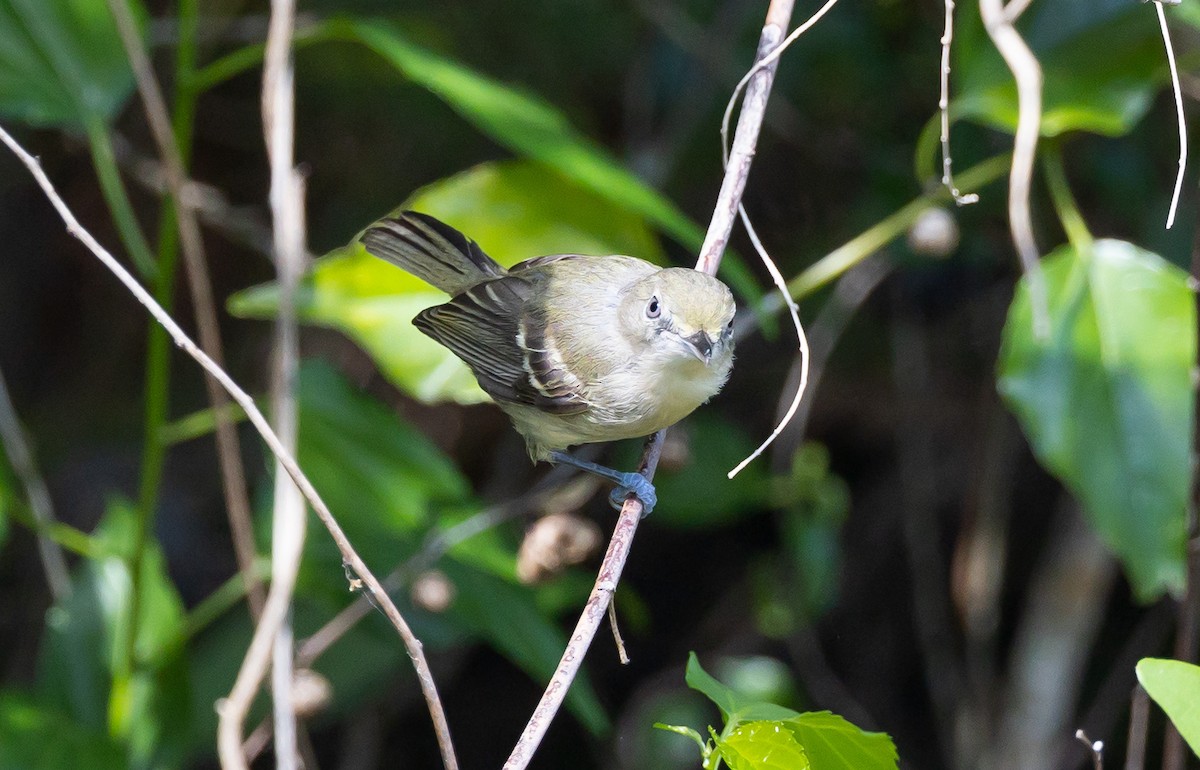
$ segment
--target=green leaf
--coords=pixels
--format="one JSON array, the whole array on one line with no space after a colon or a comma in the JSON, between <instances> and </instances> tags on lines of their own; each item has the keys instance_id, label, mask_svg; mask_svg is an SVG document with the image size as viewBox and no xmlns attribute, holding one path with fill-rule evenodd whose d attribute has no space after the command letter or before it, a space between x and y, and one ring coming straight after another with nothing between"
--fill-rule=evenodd
<instances>
[{"instance_id":1,"label":"green leaf","mask_svg":"<svg viewBox=\"0 0 1200 770\"><path fill-rule=\"evenodd\" d=\"M726 737L717 741L717 748L722 759L729 764L731 770L809 770L812 766L804 748L799 742L793 732L775 721L757 721L743 724Z\"/></svg>"},{"instance_id":2,"label":"green leaf","mask_svg":"<svg viewBox=\"0 0 1200 770\"><path fill-rule=\"evenodd\" d=\"M1191 371L1196 359L1195 299L1184 273L1156 255L1125 242L1104 239L1082 254L1064 246L1043 261L1049 291L1052 332L1046 341L1033 338L1027 283L1022 279L1007 319L999 365L999 390L1016 414L1040 461L1079 498L1096 530L1122 561L1138 598L1147 602L1167 591L1181 594L1185 583L1186 512L1193 405Z\"/></svg>"},{"instance_id":3,"label":"green leaf","mask_svg":"<svg viewBox=\"0 0 1200 770\"><path fill-rule=\"evenodd\" d=\"M1042 65L1044 85L1041 133L1050 137L1077 129L1114 137L1128 133L1147 111L1166 74L1164 51L1153 12L1147 6L1118 0L1049 0L1029 6L1018 25ZM955 116L971 118L1008 132L1015 130L1018 111L1015 85L1011 75L983 30L976 4L960 4L955 33L956 66L953 86L960 95L952 106Z\"/></svg>"},{"instance_id":4,"label":"green leaf","mask_svg":"<svg viewBox=\"0 0 1200 770\"><path fill-rule=\"evenodd\" d=\"M97 538L110 544L104 556L83 562L74 577L71 595L50 610L39 662L38 691L41 701L70 714L81 726L101 732L107 728L110 692L117 662L123 654L130 617L132 582L128 558L115 555L129 552L135 513L123 502L112 503L97 530ZM128 724L132 725L127 763L132 767L167 766L179 763L188 720L187 695L188 685L182 653L184 614L182 603L167 575L162 554L152 542L143 555L141 566L139 617L135 645L136 670L131 683Z\"/></svg>"},{"instance_id":5,"label":"green leaf","mask_svg":"<svg viewBox=\"0 0 1200 770\"><path fill-rule=\"evenodd\" d=\"M0 692L0 770L60 770L64 768L85 768L89 770L122 770L128 766L120 747L102 730L91 729L65 713L45 706L29 696L12 692Z\"/></svg>"},{"instance_id":6,"label":"green leaf","mask_svg":"<svg viewBox=\"0 0 1200 770\"><path fill-rule=\"evenodd\" d=\"M1195 754L1200 758L1200 666L1176 660L1145 658L1136 665L1137 677L1143 688L1165 712Z\"/></svg>"},{"instance_id":7,"label":"green leaf","mask_svg":"<svg viewBox=\"0 0 1200 770\"><path fill-rule=\"evenodd\" d=\"M0 115L9 116L33 125L81 127L90 119L110 120L125 102L133 89L133 77L113 19L105 4L96 0L0 0ZM146 15L139 0L130 0L138 19Z\"/></svg>"},{"instance_id":8,"label":"green leaf","mask_svg":"<svg viewBox=\"0 0 1200 770\"><path fill-rule=\"evenodd\" d=\"M827 711L805 713L784 722L784 726L790 729L804 749L814 770L895 770L898 766L898 756L891 738L885 733L865 731L839 716Z\"/></svg>"},{"instance_id":9,"label":"green leaf","mask_svg":"<svg viewBox=\"0 0 1200 770\"><path fill-rule=\"evenodd\" d=\"M556 623L538 611L532 590L501 579L448 558L439 565L458 589L452 612L495 648L523 669L540 685L549 680L558 664L567 640ZM590 732L600 734L609 729L608 719L587 677L580 672L567 695L566 704Z\"/></svg>"},{"instance_id":10,"label":"green leaf","mask_svg":"<svg viewBox=\"0 0 1200 770\"><path fill-rule=\"evenodd\" d=\"M531 257L555 253L630 254L661 262L661 248L640 217L590 192L543 165L525 160L484 164L421 189L401 207L427 212L464 231L501 264L508 266ZM297 310L304 321L340 329L370 353L390 381L424 403L450 400L462 403L476 403L488 400L465 365L445 348L412 327L411 319L424 308L446 301L446 295L390 264L368 254L356 241L318 261L297 298ZM271 318L277 307L277 290L273 284L244 291L229 300L230 311L239 316Z\"/></svg>"},{"instance_id":11,"label":"green leaf","mask_svg":"<svg viewBox=\"0 0 1200 770\"><path fill-rule=\"evenodd\" d=\"M647 218L684 243L698 246L703 236L699 228L669 202L622 167L602 148L575 130L561 112L540 98L498 82L409 41L398 28L384 21L368 20L348 22L355 36L388 61L410 80L432 92L486 134L518 154L539 160L612 203Z\"/></svg>"},{"instance_id":12,"label":"green leaf","mask_svg":"<svg viewBox=\"0 0 1200 770\"><path fill-rule=\"evenodd\" d=\"M689 687L702 693L720 709L727 724L736 726L745 722L765 720L780 720L797 716L798 712L775 704L759 702L746 697L714 678L704 670L694 652L690 652L685 674L685 681Z\"/></svg>"}]
</instances>

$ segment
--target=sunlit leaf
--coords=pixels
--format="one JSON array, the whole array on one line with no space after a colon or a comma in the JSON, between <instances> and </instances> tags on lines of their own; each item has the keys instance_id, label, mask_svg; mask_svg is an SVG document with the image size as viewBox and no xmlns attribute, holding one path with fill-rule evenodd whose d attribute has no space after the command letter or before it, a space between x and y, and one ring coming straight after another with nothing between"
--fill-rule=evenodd
<instances>
[{"instance_id":1,"label":"sunlit leaf","mask_svg":"<svg viewBox=\"0 0 1200 770\"><path fill-rule=\"evenodd\" d=\"M91 729L70 715L46 706L28 696L11 692L0 692L0 770L61 770L65 768L85 768L89 770L123 770L128 767L127 760L121 749L103 730Z\"/></svg>"},{"instance_id":2,"label":"sunlit leaf","mask_svg":"<svg viewBox=\"0 0 1200 770\"><path fill-rule=\"evenodd\" d=\"M660 262L661 249L641 218L583 188L542 165L524 161L487 163L423 188L401 207L419 210L442 219L463 231L506 267L530 257L556 253L630 254ZM488 400L465 365L450 352L412 326L412 318L425 308L446 301L446 295L353 244L318 261L297 299L299 316L306 322L341 329L371 354L387 378L422 402L451 401L474 404ZM278 304L274 285L244 291L230 300L230 312L249 317L271 318Z\"/></svg>"},{"instance_id":3,"label":"sunlit leaf","mask_svg":"<svg viewBox=\"0 0 1200 770\"><path fill-rule=\"evenodd\" d=\"M1006 323L999 367L999 389L1016 414L1040 461L1078 497L1103 540L1121 558L1136 594L1146 602L1166 592L1181 593L1185 582L1186 512L1193 403L1191 371L1196 359L1195 298L1182 271L1153 254L1126 242L1103 240L1084 254L1065 246L1044 260L1045 275L1049 290L1052 333L1046 341L1034 338L1027 287L1022 280Z\"/></svg>"},{"instance_id":4,"label":"sunlit leaf","mask_svg":"<svg viewBox=\"0 0 1200 770\"><path fill-rule=\"evenodd\" d=\"M110 119L125 102L133 89L133 77L113 19L105 3L94 0L0 0L0 114L39 126L80 126L91 118ZM129 0L138 18L145 16L140 0Z\"/></svg>"},{"instance_id":5,"label":"sunlit leaf","mask_svg":"<svg viewBox=\"0 0 1200 770\"><path fill-rule=\"evenodd\" d=\"M814 770L896 770L898 763L897 751L890 737L885 733L865 731L839 716L826 711L805 713L784 721L783 725L792 731L808 757Z\"/></svg>"},{"instance_id":6,"label":"sunlit leaf","mask_svg":"<svg viewBox=\"0 0 1200 770\"><path fill-rule=\"evenodd\" d=\"M1200 666L1176 660L1146 658L1139 661L1136 667L1138 680L1146 691L1164 711L1196 755L1200 758Z\"/></svg>"},{"instance_id":7,"label":"sunlit leaf","mask_svg":"<svg viewBox=\"0 0 1200 770\"><path fill-rule=\"evenodd\" d=\"M49 611L39 664L38 690L40 698L71 715L84 728L101 731L108 727L111 687L128 639L133 584L127 557L133 544L134 512L122 502L111 504L95 535L108 545L104 556L81 563L74 577L71 595ZM182 602L166 573L164 561L155 543L149 542L142 556L137 631L134 643L136 664L129 695L129 763L133 767L178 763L187 727L187 679L181 654L184 616Z\"/></svg>"},{"instance_id":8,"label":"sunlit leaf","mask_svg":"<svg viewBox=\"0 0 1200 770\"><path fill-rule=\"evenodd\" d=\"M1129 132L1147 111L1155 94L1165 81L1166 69L1163 48L1154 14L1148 6L1116 0L1049 0L1028 6L1018 26L1042 64L1044 85L1041 133L1049 137L1078 129L1115 137ZM1015 129L1018 111L1015 86L1011 74L983 30L976 4L959 4L955 41L954 89L958 95L952 109L957 116L972 118L1009 132Z\"/></svg>"},{"instance_id":9,"label":"sunlit leaf","mask_svg":"<svg viewBox=\"0 0 1200 770\"><path fill-rule=\"evenodd\" d=\"M745 722L765 720L779 720L797 716L799 712L769 703L765 703L746 697L719 681L704 670L693 651L689 655L685 676L685 681L689 687L702 693L720 709L727 723L737 725Z\"/></svg>"},{"instance_id":10,"label":"sunlit leaf","mask_svg":"<svg viewBox=\"0 0 1200 770\"><path fill-rule=\"evenodd\" d=\"M813 767L803 747L791 730L774 721L757 721L744 724L716 743L722 759L734 770L808 770Z\"/></svg>"}]
</instances>

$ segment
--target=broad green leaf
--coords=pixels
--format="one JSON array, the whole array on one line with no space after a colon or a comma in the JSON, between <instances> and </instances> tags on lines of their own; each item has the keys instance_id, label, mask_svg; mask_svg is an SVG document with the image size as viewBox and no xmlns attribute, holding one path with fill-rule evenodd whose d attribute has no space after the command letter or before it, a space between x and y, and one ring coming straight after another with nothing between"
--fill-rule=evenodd
<instances>
[{"instance_id":1,"label":"broad green leaf","mask_svg":"<svg viewBox=\"0 0 1200 770\"><path fill-rule=\"evenodd\" d=\"M1145 5L1117 0L1048 0L1030 5L1018 26L1037 56L1043 70L1043 110L1040 132L1048 137L1079 129L1112 137L1127 134L1146 112L1166 76L1165 56L1154 13ZM959 4L954 44L956 57L953 86L958 95L952 109L957 117L971 118L1009 132L1015 129L1018 111L1015 85L1010 73L982 28L976 4Z\"/></svg>"},{"instance_id":2,"label":"broad green leaf","mask_svg":"<svg viewBox=\"0 0 1200 770\"><path fill-rule=\"evenodd\" d=\"M1147 602L1166 592L1181 593L1185 582L1186 507L1193 406L1191 371L1196 359L1195 299L1184 273L1156 255L1125 242L1102 239L1084 254L1064 246L1043 261L1049 291L1052 332L1046 341L1033 337L1027 284L1021 281L1007 319L999 365L999 390L1015 412L1040 461L1078 497L1101 537L1122 561L1137 596Z\"/></svg>"},{"instance_id":3,"label":"broad green leaf","mask_svg":"<svg viewBox=\"0 0 1200 770\"><path fill-rule=\"evenodd\" d=\"M567 640L555 621L538 611L532 590L501 579L453 560L444 560L440 566L458 589L451 611L473 631L524 670L540 685L549 680L558 664ZM580 672L567 695L566 704L591 733L600 734L609 728L608 719L587 677Z\"/></svg>"},{"instance_id":4,"label":"broad green leaf","mask_svg":"<svg viewBox=\"0 0 1200 770\"><path fill-rule=\"evenodd\" d=\"M0 770L61 770L65 768L85 768L89 770L123 770L128 767L126 758L120 748L104 731L90 728L66 713L39 703L32 697L12 692L0 692Z\"/></svg>"},{"instance_id":5,"label":"broad green leaf","mask_svg":"<svg viewBox=\"0 0 1200 770\"><path fill-rule=\"evenodd\" d=\"M112 503L97 531L98 538L110 545L102 550L107 555L81 563L74 578L71 595L47 612L47 627L39 663L38 692L42 702L69 713L81 726L98 731L107 729L113 676L128 638L133 583L127 559L132 542L134 512L122 502ZM179 763L187 726L187 680L182 653L184 614L181 601L167 575L164 561L158 547L151 541L142 555L139 612L134 646L137 663L130 690L126 720L130 727L128 764L132 767L167 766Z\"/></svg>"},{"instance_id":6,"label":"broad green leaf","mask_svg":"<svg viewBox=\"0 0 1200 770\"><path fill-rule=\"evenodd\" d=\"M776 721L756 721L743 724L726 737L717 741L717 748L722 759L734 770L809 770L812 766L804 748L799 742L793 732Z\"/></svg>"},{"instance_id":7,"label":"broad green leaf","mask_svg":"<svg viewBox=\"0 0 1200 770\"><path fill-rule=\"evenodd\" d=\"M895 770L898 766L898 756L891 738L885 733L864 731L841 717L826 711L804 713L781 723L790 730L804 749L814 770Z\"/></svg>"},{"instance_id":8,"label":"broad green leaf","mask_svg":"<svg viewBox=\"0 0 1200 770\"><path fill-rule=\"evenodd\" d=\"M1195 754L1200 758L1200 666L1176 660L1145 658L1136 665L1137 677L1143 688L1165 712Z\"/></svg>"},{"instance_id":9,"label":"broad green leaf","mask_svg":"<svg viewBox=\"0 0 1200 770\"><path fill-rule=\"evenodd\" d=\"M80 127L92 119L108 120L113 117L132 91L133 77L113 19L105 3L97 0L0 0L0 115L9 116L34 125ZM138 18L146 14L139 0L130 0Z\"/></svg>"},{"instance_id":10,"label":"broad green leaf","mask_svg":"<svg viewBox=\"0 0 1200 770\"><path fill-rule=\"evenodd\" d=\"M685 244L698 246L704 235L699 228L662 196L627 171L602 148L575 130L561 112L540 98L496 81L409 41L397 27L384 21L366 20L347 22L355 37L389 62L413 82L431 91L482 131L517 154L541 161L600 197L625 210L635 212L658 225Z\"/></svg>"},{"instance_id":11,"label":"broad green leaf","mask_svg":"<svg viewBox=\"0 0 1200 770\"><path fill-rule=\"evenodd\" d=\"M798 712L775 704L759 702L744 696L716 679L703 669L695 653L690 652L685 674L685 681L689 687L702 693L720 709L727 724L734 725L752 721L769 720L781 720L796 716Z\"/></svg>"},{"instance_id":12,"label":"broad green leaf","mask_svg":"<svg viewBox=\"0 0 1200 770\"><path fill-rule=\"evenodd\" d=\"M554 253L629 254L661 262L661 249L641 218L573 183L544 165L522 160L484 164L421 189L401 207L427 212L462 230L505 267L531 257ZM412 326L411 319L424 308L446 301L446 295L352 244L318 261L296 301L303 321L340 329L364 348L393 383L424 403L449 400L474 404L488 400L463 362ZM251 317L271 317L277 308L277 292L273 284L246 290L229 301L233 314Z\"/></svg>"}]
</instances>

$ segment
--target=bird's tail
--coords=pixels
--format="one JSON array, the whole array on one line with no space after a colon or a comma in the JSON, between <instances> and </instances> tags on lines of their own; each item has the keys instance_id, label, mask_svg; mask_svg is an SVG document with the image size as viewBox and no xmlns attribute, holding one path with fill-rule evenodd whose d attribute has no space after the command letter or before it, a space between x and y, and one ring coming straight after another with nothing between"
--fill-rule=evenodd
<instances>
[{"instance_id":1,"label":"bird's tail","mask_svg":"<svg viewBox=\"0 0 1200 770\"><path fill-rule=\"evenodd\" d=\"M455 296L484 281L506 275L507 271L482 251L477 244L455 229L428 215L413 211L404 211L398 215L380 220L365 230L359 239L369 253L392 263L433 286Z\"/></svg>"}]
</instances>

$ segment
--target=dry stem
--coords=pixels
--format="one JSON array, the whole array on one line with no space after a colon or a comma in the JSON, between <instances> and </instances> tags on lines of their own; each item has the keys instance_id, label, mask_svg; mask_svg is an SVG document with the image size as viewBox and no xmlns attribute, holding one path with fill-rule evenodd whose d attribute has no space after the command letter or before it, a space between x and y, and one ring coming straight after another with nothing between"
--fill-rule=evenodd
<instances>
[{"instance_id":1,"label":"dry stem","mask_svg":"<svg viewBox=\"0 0 1200 770\"><path fill-rule=\"evenodd\" d=\"M987 32L1012 73L1016 83L1019 111L1009 183L1009 216L1011 233L1028 283L1035 336L1043 340L1049 333L1049 316L1047 290L1039 259L1039 253L1033 231L1030 204L1030 190L1037 143L1039 137L1042 106L1042 72L1038 60L1013 26L1019 11L1023 11L1028 3L1016 0L1006 9L1002 0L980 0L980 11Z\"/></svg>"},{"instance_id":2,"label":"dry stem","mask_svg":"<svg viewBox=\"0 0 1200 770\"><path fill-rule=\"evenodd\" d=\"M223 365L222 344L202 236L195 212L184 193L187 182L185 164L173 130L165 99L126 0L107 0L114 18L130 63L149 126L162 162L167 189L175 205L181 246L201 346L218 365ZM236 558L253 616L258 618L265 600L265 593L254 568L256 553L248 493L235 425L229 415L227 396L215 380L205 375L207 396L215 417L215 434L222 485Z\"/></svg>"},{"instance_id":3,"label":"dry stem","mask_svg":"<svg viewBox=\"0 0 1200 770\"><path fill-rule=\"evenodd\" d=\"M944 31L941 42L940 89L939 105L941 129L940 137L943 160L943 170L942 183L950 193L957 206L973 204L979 200L978 193L962 194L953 181L950 145L949 93L950 58L953 35L953 13L955 5L954 0L945 0L945 20Z\"/></svg>"},{"instance_id":4,"label":"dry stem","mask_svg":"<svg viewBox=\"0 0 1200 770\"><path fill-rule=\"evenodd\" d=\"M632 495L623 506L592 590L557 668L532 715L504 766L504 770L522 770L527 767L561 705L605 614L617 586L642 514L642 503ZM773 59L753 72L722 185L696 269L715 275L728 241L748 176L775 69ZM793 0L771 0L758 49L758 62L772 54L791 18ZM665 431L660 431L648 440L639 472L651 480L657 466Z\"/></svg>"},{"instance_id":5,"label":"dry stem","mask_svg":"<svg viewBox=\"0 0 1200 770\"><path fill-rule=\"evenodd\" d=\"M1153 4L1156 10L1170 71L1177 116L1180 149L1177 175L1165 228L1170 229L1173 225L1181 192L1187 159L1187 133L1179 75L1163 6L1162 0L1155 0Z\"/></svg>"}]
</instances>

